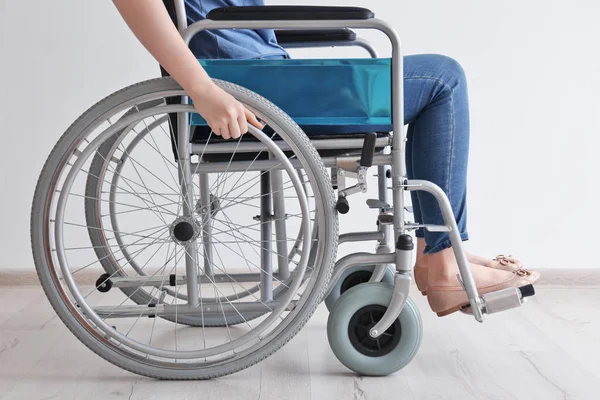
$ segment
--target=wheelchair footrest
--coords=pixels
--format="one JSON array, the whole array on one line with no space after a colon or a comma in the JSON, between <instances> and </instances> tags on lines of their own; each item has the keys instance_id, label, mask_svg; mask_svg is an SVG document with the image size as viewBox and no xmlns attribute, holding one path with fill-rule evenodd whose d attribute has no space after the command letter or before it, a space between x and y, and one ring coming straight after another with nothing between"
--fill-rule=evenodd
<instances>
[{"instance_id":1,"label":"wheelchair footrest","mask_svg":"<svg viewBox=\"0 0 600 400\"><path fill-rule=\"evenodd\" d=\"M366 202L368 206L370 209L383 208L387 209L391 206L387 203L381 200L377 199L368 199Z\"/></svg>"},{"instance_id":2,"label":"wheelchair footrest","mask_svg":"<svg viewBox=\"0 0 600 400\"><path fill-rule=\"evenodd\" d=\"M450 227L449 227L445 225L436 225L426 224L424 227L427 231L432 232L449 232L451 231Z\"/></svg>"},{"instance_id":3,"label":"wheelchair footrest","mask_svg":"<svg viewBox=\"0 0 600 400\"><path fill-rule=\"evenodd\" d=\"M423 224L417 223L406 223L405 226L408 229L416 229L423 228L430 232L450 232L451 230L450 226L442 225Z\"/></svg>"},{"instance_id":4,"label":"wheelchair footrest","mask_svg":"<svg viewBox=\"0 0 600 400\"><path fill-rule=\"evenodd\" d=\"M533 285L528 285L518 288L509 288L485 294L482 297L484 303L485 313L488 314L499 312L518 307L522 305L526 297L533 296L535 292Z\"/></svg>"}]
</instances>

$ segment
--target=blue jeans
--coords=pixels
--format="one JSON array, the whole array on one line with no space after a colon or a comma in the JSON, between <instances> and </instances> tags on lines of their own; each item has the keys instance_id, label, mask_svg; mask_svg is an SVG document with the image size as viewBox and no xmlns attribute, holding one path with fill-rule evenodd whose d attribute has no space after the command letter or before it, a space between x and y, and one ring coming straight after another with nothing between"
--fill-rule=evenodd
<instances>
[{"instance_id":1,"label":"blue jeans","mask_svg":"<svg viewBox=\"0 0 600 400\"><path fill-rule=\"evenodd\" d=\"M404 57L405 122L408 126L408 138L406 150L406 159L408 178L426 180L436 183L448 195L462 239L469 240L466 228L467 213L466 208L466 188L469 141L469 115L466 77L462 68L454 59L439 55L416 55ZM421 191L411 192L415 221L427 224L444 225L443 218L437 202L431 194ZM424 238L426 243L425 253L430 254L451 247L448 232L429 232L421 228L415 232L418 238Z\"/></svg>"}]
</instances>

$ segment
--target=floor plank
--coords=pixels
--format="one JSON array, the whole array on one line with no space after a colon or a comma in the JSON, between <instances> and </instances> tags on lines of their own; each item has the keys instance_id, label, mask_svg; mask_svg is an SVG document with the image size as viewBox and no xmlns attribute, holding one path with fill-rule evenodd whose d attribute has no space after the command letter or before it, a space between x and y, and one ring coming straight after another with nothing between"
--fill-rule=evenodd
<instances>
[{"instance_id":1,"label":"floor plank","mask_svg":"<svg viewBox=\"0 0 600 400\"><path fill-rule=\"evenodd\" d=\"M200 399L312 399L316 400L401 399L597 399L600 392L600 313L596 310L600 300L600 291L579 286L572 289L548 286L540 288L537 295L522 308L487 317L485 324L478 324L469 317L457 314L440 319L429 311L425 298L419 295L415 299L421 311L425 328L421 350L410 365L394 375L381 378L357 377L342 366L330 350L326 334L327 310L322 305L303 330L281 350L257 365L233 375L209 381L165 382L140 377L115 367L92 353L75 338L55 315L39 287L3 287L0 293L0 302L5 305L0 312L0 399Z\"/></svg>"}]
</instances>

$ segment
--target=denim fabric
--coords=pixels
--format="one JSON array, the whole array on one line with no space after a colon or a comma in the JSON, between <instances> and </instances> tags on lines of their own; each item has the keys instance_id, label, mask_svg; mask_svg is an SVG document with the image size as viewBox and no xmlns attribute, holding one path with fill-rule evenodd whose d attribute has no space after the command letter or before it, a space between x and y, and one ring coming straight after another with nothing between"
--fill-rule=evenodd
<instances>
[{"instance_id":1,"label":"denim fabric","mask_svg":"<svg viewBox=\"0 0 600 400\"><path fill-rule=\"evenodd\" d=\"M404 71L405 93L405 121L408 125L408 139L406 151L406 165L409 179L420 179L430 181L440 186L448 196L463 240L469 240L466 228L467 217L466 202L468 152L469 148L469 117L467 83L463 69L455 60L441 55L415 55L405 57ZM443 218L435 198L428 192L411 192L415 220L420 223L443 225ZM416 233L416 237L424 237L426 242L425 253L430 254L451 247L448 232L429 232L419 228Z\"/></svg>"},{"instance_id":2,"label":"denim fabric","mask_svg":"<svg viewBox=\"0 0 600 400\"><path fill-rule=\"evenodd\" d=\"M226 30L204 31L196 35L190 43L190 47L197 58L206 59L242 59L265 58L276 58L287 57L287 53L282 47L278 45L273 30L268 29L258 30L236 29L238 30ZM264 6L264 0L185 0L187 17L189 24L205 19L208 12L215 8L230 6Z\"/></svg>"}]
</instances>

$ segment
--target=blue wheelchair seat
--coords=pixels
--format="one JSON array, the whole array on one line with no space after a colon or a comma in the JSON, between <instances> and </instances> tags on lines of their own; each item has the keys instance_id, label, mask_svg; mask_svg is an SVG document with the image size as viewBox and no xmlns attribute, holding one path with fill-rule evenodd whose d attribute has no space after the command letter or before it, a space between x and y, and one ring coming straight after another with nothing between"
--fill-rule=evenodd
<instances>
[{"instance_id":1,"label":"blue wheelchair seat","mask_svg":"<svg viewBox=\"0 0 600 400\"><path fill-rule=\"evenodd\" d=\"M391 92L391 60L387 58L363 58L359 59L303 59L199 60L211 77L231 82L247 88L265 97L291 116L309 136L343 136L369 132L388 132L392 131ZM196 113L192 118L192 124L199 127L206 126L205 120Z\"/></svg>"}]
</instances>

